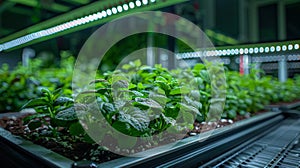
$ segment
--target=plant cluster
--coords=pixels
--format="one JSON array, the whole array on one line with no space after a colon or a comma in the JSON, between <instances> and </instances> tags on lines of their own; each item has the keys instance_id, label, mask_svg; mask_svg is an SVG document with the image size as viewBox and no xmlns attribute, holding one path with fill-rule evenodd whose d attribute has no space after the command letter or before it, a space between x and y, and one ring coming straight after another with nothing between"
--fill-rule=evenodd
<instances>
[{"instance_id":1,"label":"plant cluster","mask_svg":"<svg viewBox=\"0 0 300 168\"><path fill-rule=\"evenodd\" d=\"M31 129L35 129L43 125L47 125L50 129L53 135L57 135L57 128L61 127L65 128L73 135L83 135L84 139L92 142L82 128L89 129L89 126L102 122L98 120L96 116L102 115L107 123L120 132L135 137L146 137L160 133L168 129L171 132L182 132L193 128L193 124L196 119L199 122L216 119L222 114L223 118L235 119L239 115L246 115L262 110L264 106L273 102L286 101L291 101L297 99L300 94L300 89L297 87L300 83L300 76L294 80L290 79L286 82L282 83L268 76L258 77L256 72L252 72L248 75L240 75L238 72L226 71L226 81L222 77L222 71L214 66L207 64L211 67L207 70L203 64L197 64L192 68L182 69L178 69L170 71L159 65L152 67L142 65L140 61L136 61L123 65L122 69L104 73L101 78L91 81L90 85L73 99L66 97L60 97L64 94L60 91L51 92L45 89L42 90L43 96L28 102L24 107L34 107L38 113L26 118L25 121ZM78 118L81 113L89 120L91 125L83 125L78 122ZM50 117L50 122L45 122L41 119L37 119L45 116ZM226 101L222 98L226 96Z\"/></svg>"},{"instance_id":2,"label":"plant cluster","mask_svg":"<svg viewBox=\"0 0 300 168\"><path fill-rule=\"evenodd\" d=\"M10 70L8 64L3 64L0 69L0 82L1 86L0 91L1 96L0 99L0 113L7 112L14 112L19 111L22 106L29 100L39 97L41 88L46 88L52 91L61 88L65 95L71 95L71 88L72 74L74 62L74 58L70 56L68 57L63 57L59 67L51 68L41 68L42 62L39 58L31 61L29 66L25 67L20 64L13 69Z\"/></svg>"}]
</instances>

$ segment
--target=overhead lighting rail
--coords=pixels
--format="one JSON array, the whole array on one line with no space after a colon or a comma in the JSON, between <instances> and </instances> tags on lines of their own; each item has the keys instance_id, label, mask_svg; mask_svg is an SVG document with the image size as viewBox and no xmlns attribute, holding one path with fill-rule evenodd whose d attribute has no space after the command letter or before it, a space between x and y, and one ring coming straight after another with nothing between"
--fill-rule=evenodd
<instances>
[{"instance_id":1,"label":"overhead lighting rail","mask_svg":"<svg viewBox=\"0 0 300 168\"><path fill-rule=\"evenodd\" d=\"M20 47L25 44L29 44L31 42L36 41L39 39L44 38L45 40L51 36L56 35L63 35L60 33L69 30L74 29L83 25L97 21L103 20L107 18L113 18L112 16L127 12L128 11L142 11L140 10L135 10L142 7L148 7L147 10L151 10L163 7L182 2L187 1L185 0L137 0L128 2L127 1L111 7L86 15L77 18L54 26L37 31L24 35L18 37L10 40L5 40L1 39L0 42L5 41L0 46L0 52L5 50L9 50L18 47ZM64 17L61 15L60 19Z\"/></svg>"},{"instance_id":2,"label":"overhead lighting rail","mask_svg":"<svg viewBox=\"0 0 300 168\"><path fill-rule=\"evenodd\" d=\"M298 51L300 47L300 41L290 41L286 42L268 43L267 43L248 45L235 46L223 47L218 47L214 49L202 49L201 51L189 52L185 52L176 54L177 58L180 59L189 59L202 57L217 56L226 56L247 55L263 55L280 53L285 52L289 52Z\"/></svg>"}]
</instances>

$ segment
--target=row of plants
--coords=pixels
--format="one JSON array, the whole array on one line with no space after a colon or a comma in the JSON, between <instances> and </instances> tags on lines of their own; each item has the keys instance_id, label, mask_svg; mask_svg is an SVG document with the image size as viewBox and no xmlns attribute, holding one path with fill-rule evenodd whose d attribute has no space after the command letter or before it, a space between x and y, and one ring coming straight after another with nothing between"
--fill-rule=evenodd
<instances>
[{"instance_id":1,"label":"row of plants","mask_svg":"<svg viewBox=\"0 0 300 168\"><path fill-rule=\"evenodd\" d=\"M86 134L82 126L87 130L95 123L104 122L97 118L100 114L104 116L106 122L115 129L127 135L135 137L146 137L157 134L166 130L173 132L183 132L192 129L194 121L200 122L218 120L218 114L222 114L222 118L234 119L239 115L249 115L264 109L264 106L271 103L292 101L298 98L300 94L299 83L300 85L300 78L290 79L286 82L282 83L271 77L266 76L258 77L257 72L253 71L248 75L241 75L237 72L230 71L226 71L226 84L219 75L208 75L213 72L217 74L220 69L214 68L207 70L203 64L197 64L192 68L182 69L178 69L170 71L160 65L156 65L153 67L143 65L137 60L124 65L121 70L112 71L99 75L101 78L91 82L91 86L87 86L84 90L73 98L64 96L63 90L59 89L52 92L46 89L41 90L42 96L31 100L22 107L25 108L35 108L37 113L31 116L25 118L25 122L32 131L46 125L52 135L56 137L63 126L71 135L80 137L88 142L93 142L90 137ZM78 123L80 117L90 121L90 123ZM218 84L220 90L216 89L218 93L213 93L213 87L217 87ZM50 117L50 122L40 119L44 117ZM221 94L226 94L226 101L222 98ZM82 116L78 116L78 110ZM218 95L213 98L212 94ZM106 136L100 133L99 136Z\"/></svg>"},{"instance_id":2,"label":"row of plants","mask_svg":"<svg viewBox=\"0 0 300 168\"><path fill-rule=\"evenodd\" d=\"M0 82L1 86L0 91L0 113L7 112L15 112L20 111L21 108L28 100L39 97L41 95L40 88L46 88L53 91L59 88L63 88L64 94L71 96L71 88L72 74L74 62L74 57L70 56L70 54L62 54L61 61L59 65L49 68L51 67L42 68L44 63L41 59L37 59L31 60L29 66L23 66L20 64L14 68L10 68L8 64L2 64L0 68Z\"/></svg>"},{"instance_id":3,"label":"row of plants","mask_svg":"<svg viewBox=\"0 0 300 168\"><path fill-rule=\"evenodd\" d=\"M29 67L19 67L13 71L9 71L7 65L3 66L0 74L6 76L0 79L3 86L1 92L4 96L0 98L1 104L12 106L10 108L4 107L2 111L13 109L17 111L21 108L34 108L36 113L23 118L23 123L26 127L24 137L31 140L53 140L61 146L74 150L71 144L84 143L96 146L108 137L113 137L114 133L107 129L107 124L117 131L132 137L149 137L166 132L170 134L185 133L193 129L195 121L199 123L206 121L217 121L221 117L227 119L235 119L239 116L248 116L264 109L265 105L280 102L288 102L296 100L300 94L300 76L282 83L270 76L264 76L258 77L258 71L253 71L248 75L241 75L237 72L226 70L224 75L218 66L198 64L192 68L169 70L157 64L153 67L142 65L141 61L137 60L124 65L119 70L111 71L102 74L98 73L98 77L87 86L77 95L72 95L71 87L74 59L69 57L59 64L61 68L41 69L39 60L33 61ZM115 142L121 148L131 148L142 143L136 140L129 142L115 136L113 141L109 139L111 143ZM108 148L113 145L104 143L100 150ZM87 133L96 131L96 138ZM79 160L83 157L75 157L74 160ZM159 138L166 139L171 138L167 136ZM100 126L101 129L93 129Z\"/></svg>"}]
</instances>

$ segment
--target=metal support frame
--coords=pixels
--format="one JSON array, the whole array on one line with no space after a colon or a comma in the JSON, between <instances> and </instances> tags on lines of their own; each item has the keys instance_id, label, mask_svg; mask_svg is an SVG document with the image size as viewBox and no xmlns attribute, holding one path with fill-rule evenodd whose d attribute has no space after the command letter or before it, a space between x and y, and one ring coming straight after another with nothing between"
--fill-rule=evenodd
<instances>
[{"instance_id":1,"label":"metal support frame","mask_svg":"<svg viewBox=\"0 0 300 168\"><path fill-rule=\"evenodd\" d=\"M24 48L23 52L22 53L22 65L27 67L29 64L29 59L35 57L35 53L36 54L34 50L30 48Z\"/></svg>"},{"instance_id":2,"label":"metal support frame","mask_svg":"<svg viewBox=\"0 0 300 168\"><path fill-rule=\"evenodd\" d=\"M286 38L286 19L285 2L282 0L280 0L278 3L278 10L277 8L278 14L278 39L281 40L285 40Z\"/></svg>"},{"instance_id":3,"label":"metal support frame","mask_svg":"<svg viewBox=\"0 0 300 168\"><path fill-rule=\"evenodd\" d=\"M250 68L249 64L250 66L251 57L248 55L242 55L241 54L239 63L240 67L240 73L246 75L248 75L250 72Z\"/></svg>"},{"instance_id":4,"label":"metal support frame","mask_svg":"<svg viewBox=\"0 0 300 168\"><path fill-rule=\"evenodd\" d=\"M249 22L250 26L249 24L250 36L250 41L253 42L258 42L259 40L258 23L258 15L257 4L256 0L250 0L249 5Z\"/></svg>"},{"instance_id":5,"label":"metal support frame","mask_svg":"<svg viewBox=\"0 0 300 168\"><path fill-rule=\"evenodd\" d=\"M285 82L287 80L288 76L287 62L285 57L283 57L278 63L278 78L280 82Z\"/></svg>"},{"instance_id":6,"label":"metal support frame","mask_svg":"<svg viewBox=\"0 0 300 168\"><path fill-rule=\"evenodd\" d=\"M153 45L153 35L152 33L148 33L147 40L147 65L152 66L154 66L156 59L155 60L155 55Z\"/></svg>"},{"instance_id":7,"label":"metal support frame","mask_svg":"<svg viewBox=\"0 0 300 168\"><path fill-rule=\"evenodd\" d=\"M239 3L239 39L241 42L245 42L247 39L247 8L246 10L247 2L244 0L240 0L238 1Z\"/></svg>"}]
</instances>

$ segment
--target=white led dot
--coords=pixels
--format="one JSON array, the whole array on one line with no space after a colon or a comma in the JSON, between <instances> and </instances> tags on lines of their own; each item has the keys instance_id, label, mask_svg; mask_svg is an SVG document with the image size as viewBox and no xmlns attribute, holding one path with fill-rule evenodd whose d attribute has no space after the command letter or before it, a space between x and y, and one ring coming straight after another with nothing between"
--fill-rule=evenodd
<instances>
[{"instance_id":1,"label":"white led dot","mask_svg":"<svg viewBox=\"0 0 300 168\"><path fill-rule=\"evenodd\" d=\"M208 56L212 56L212 55L211 51L207 51L206 54Z\"/></svg>"},{"instance_id":2,"label":"white led dot","mask_svg":"<svg viewBox=\"0 0 300 168\"><path fill-rule=\"evenodd\" d=\"M222 55L226 55L226 50L222 50Z\"/></svg>"},{"instance_id":3,"label":"white led dot","mask_svg":"<svg viewBox=\"0 0 300 168\"><path fill-rule=\"evenodd\" d=\"M88 18L89 21L94 21L95 19L94 15L89 15Z\"/></svg>"},{"instance_id":4,"label":"white led dot","mask_svg":"<svg viewBox=\"0 0 300 168\"><path fill-rule=\"evenodd\" d=\"M135 6L136 5L132 2L131 3L130 1L129 6L132 10Z\"/></svg>"},{"instance_id":5,"label":"white led dot","mask_svg":"<svg viewBox=\"0 0 300 168\"><path fill-rule=\"evenodd\" d=\"M79 18L81 19L78 19L78 25L80 25L84 23L84 19L83 18Z\"/></svg>"},{"instance_id":6,"label":"white led dot","mask_svg":"<svg viewBox=\"0 0 300 168\"><path fill-rule=\"evenodd\" d=\"M108 16L112 15L112 11L109 9L107 9L106 12Z\"/></svg>"},{"instance_id":7,"label":"white led dot","mask_svg":"<svg viewBox=\"0 0 300 168\"><path fill-rule=\"evenodd\" d=\"M287 46L285 45L283 45L282 48L283 51L286 51L287 50Z\"/></svg>"},{"instance_id":8,"label":"white led dot","mask_svg":"<svg viewBox=\"0 0 300 168\"><path fill-rule=\"evenodd\" d=\"M260 47L259 50L260 53L263 53L264 52L264 48L262 47Z\"/></svg>"},{"instance_id":9,"label":"white led dot","mask_svg":"<svg viewBox=\"0 0 300 168\"><path fill-rule=\"evenodd\" d=\"M277 52L281 51L281 47L279 46L277 46L276 49Z\"/></svg>"},{"instance_id":10,"label":"white led dot","mask_svg":"<svg viewBox=\"0 0 300 168\"><path fill-rule=\"evenodd\" d=\"M226 55L230 55L230 49L227 49L226 51Z\"/></svg>"},{"instance_id":11,"label":"white led dot","mask_svg":"<svg viewBox=\"0 0 300 168\"><path fill-rule=\"evenodd\" d=\"M90 22L89 21L87 16L86 15L83 19L83 24Z\"/></svg>"},{"instance_id":12,"label":"white led dot","mask_svg":"<svg viewBox=\"0 0 300 168\"><path fill-rule=\"evenodd\" d=\"M114 7L111 9L113 14L116 14L118 12L116 8Z\"/></svg>"},{"instance_id":13,"label":"white led dot","mask_svg":"<svg viewBox=\"0 0 300 168\"><path fill-rule=\"evenodd\" d=\"M244 54L244 50L241 48L239 51L239 52L241 55Z\"/></svg>"},{"instance_id":14,"label":"white led dot","mask_svg":"<svg viewBox=\"0 0 300 168\"><path fill-rule=\"evenodd\" d=\"M295 44L294 47L294 49L298 50L299 48L299 44Z\"/></svg>"},{"instance_id":15,"label":"white led dot","mask_svg":"<svg viewBox=\"0 0 300 168\"><path fill-rule=\"evenodd\" d=\"M273 45L270 49L271 52L274 52L275 51L275 47Z\"/></svg>"},{"instance_id":16,"label":"white led dot","mask_svg":"<svg viewBox=\"0 0 300 168\"><path fill-rule=\"evenodd\" d=\"M260 50L256 47L255 49L254 47L254 53L258 53L259 51Z\"/></svg>"},{"instance_id":17,"label":"white led dot","mask_svg":"<svg viewBox=\"0 0 300 168\"><path fill-rule=\"evenodd\" d=\"M265 47L265 51L267 54L270 50L269 47Z\"/></svg>"},{"instance_id":18,"label":"white led dot","mask_svg":"<svg viewBox=\"0 0 300 168\"><path fill-rule=\"evenodd\" d=\"M253 52L253 48L250 48L249 51L250 54L254 53Z\"/></svg>"},{"instance_id":19,"label":"white led dot","mask_svg":"<svg viewBox=\"0 0 300 168\"><path fill-rule=\"evenodd\" d=\"M127 6L129 5L125 4L124 3L123 8L126 12L127 11L129 7Z\"/></svg>"},{"instance_id":20,"label":"white led dot","mask_svg":"<svg viewBox=\"0 0 300 168\"><path fill-rule=\"evenodd\" d=\"M289 44L291 45L288 45L288 50L292 50L293 49L293 45Z\"/></svg>"},{"instance_id":21,"label":"white led dot","mask_svg":"<svg viewBox=\"0 0 300 168\"><path fill-rule=\"evenodd\" d=\"M139 7L142 5L140 1L138 1L140 0L136 1L136 6Z\"/></svg>"},{"instance_id":22,"label":"white led dot","mask_svg":"<svg viewBox=\"0 0 300 168\"><path fill-rule=\"evenodd\" d=\"M157 1L155 0L151 0L152 3Z\"/></svg>"},{"instance_id":23,"label":"white led dot","mask_svg":"<svg viewBox=\"0 0 300 168\"><path fill-rule=\"evenodd\" d=\"M213 50L212 53L213 56L217 56L217 51L215 50Z\"/></svg>"},{"instance_id":24,"label":"white led dot","mask_svg":"<svg viewBox=\"0 0 300 168\"><path fill-rule=\"evenodd\" d=\"M248 54L249 52L248 48L245 48L244 51L245 54Z\"/></svg>"},{"instance_id":25,"label":"white led dot","mask_svg":"<svg viewBox=\"0 0 300 168\"><path fill-rule=\"evenodd\" d=\"M231 49L230 52L231 55L234 55L234 49Z\"/></svg>"},{"instance_id":26,"label":"white led dot","mask_svg":"<svg viewBox=\"0 0 300 168\"><path fill-rule=\"evenodd\" d=\"M237 49L234 50L235 55L238 55L239 54L239 50Z\"/></svg>"},{"instance_id":27,"label":"white led dot","mask_svg":"<svg viewBox=\"0 0 300 168\"><path fill-rule=\"evenodd\" d=\"M117 9L119 13L123 11L122 7L120 6L118 6Z\"/></svg>"},{"instance_id":28,"label":"white led dot","mask_svg":"<svg viewBox=\"0 0 300 168\"><path fill-rule=\"evenodd\" d=\"M104 19L107 15L108 14L104 11L100 12L102 13L102 17L104 17Z\"/></svg>"},{"instance_id":29,"label":"white led dot","mask_svg":"<svg viewBox=\"0 0 300 168\"><path fill-rule=\"evenodd\" d=\"M142 0L143 4L146 5L148 4L148 0Z\"/></svg>"}]
</instances>

